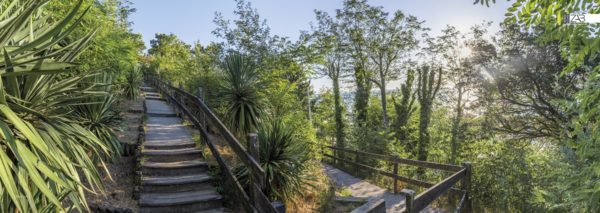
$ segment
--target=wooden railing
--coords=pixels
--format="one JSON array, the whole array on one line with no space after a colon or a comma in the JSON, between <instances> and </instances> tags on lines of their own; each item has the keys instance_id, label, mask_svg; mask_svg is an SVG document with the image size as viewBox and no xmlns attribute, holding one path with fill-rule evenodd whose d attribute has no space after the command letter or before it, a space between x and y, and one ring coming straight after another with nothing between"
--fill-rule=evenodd
<instances>
[{"instance_id":1,"label":"wooden railing","mask_svg":"<svg viewBox=\"0 0 600 213\"><path fill-rule=\"evenodd\" d=\"M238 140L209 108L201 99L179 88L174 87L166 82L154 77L150 77L146 80L158 88L161 94L177 107L178 111L186 116L194 125L199 131L201 135L201 141L209 148L219 167L227 183L224 187L233 191L234 197L247 213L252 213L256 212L263 213L276 213L277 211L263 192L265 185L265 172L258 162L258 140L256 134L249 134L247 140L248 150L244 148ZM242 185L233 173L210 137L208 132L207 123L218 130L218 132L232 149L236 156L243 164L249 168L250 174L250 193L246 193Z\"/></svg>"},{"instance_id":2,"label":"wooden railing","mask_svg":"<svg viewBox=\"0 0 600 213\"><path fill-rule=\"evenodd\" d=\"M333 159L333 164L340 162L352 165L355 173L360 169L365 169L379 174L385 176L393 178L393 189L394 193L401 193L406 197L406 205L405 212L419 212L430 204L445 192L458 193L461 197L456 212L470 212L471 208L471 204L469 198L471 171L471 167L469 163L463 163L461 166L406 159L393 156L370 153L356 150L331 146L324 146L324 148L332 151L333 155L323 152L323 156ZM452 173L449 177L436 184L399 175L398 174L398 168L399 164L414 166L424 168L446 171ZM382 170L360 163L364 157L385 161L393 165L392 172ZM398 181L406 182L405 183L427 188L426 190L415 196L414 190L404 189L398 192ZM460 188L452 187L459 181L461 181ZM355 159L350 159L340 156L349 156Z\"/></svg>"}]
</instances>

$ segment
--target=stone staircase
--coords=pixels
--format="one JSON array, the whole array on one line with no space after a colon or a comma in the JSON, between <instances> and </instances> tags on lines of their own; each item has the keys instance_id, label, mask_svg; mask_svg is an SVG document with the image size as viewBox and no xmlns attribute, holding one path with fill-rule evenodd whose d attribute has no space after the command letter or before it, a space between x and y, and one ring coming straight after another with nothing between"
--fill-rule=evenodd
<instances>
[{"instance_id":1,"label":"stone staircase","mask_svg":"<svg viewBox=\"0 0 600 213\"><path fill-rule=\"evenodd\" d=\"M147 118L145 129L145 140L142 145L142 158L140 167L141 173L141 181L139 201L140 212L155 213L184 212L226 212L222 205L222 196L218 194L213 184L213 179L207 172L208 166L201 152L193 141L191 133L187 128L174 110L166 103L164 98L153 87L141 87L144 93Z\"/></svg>"}]
</instances>

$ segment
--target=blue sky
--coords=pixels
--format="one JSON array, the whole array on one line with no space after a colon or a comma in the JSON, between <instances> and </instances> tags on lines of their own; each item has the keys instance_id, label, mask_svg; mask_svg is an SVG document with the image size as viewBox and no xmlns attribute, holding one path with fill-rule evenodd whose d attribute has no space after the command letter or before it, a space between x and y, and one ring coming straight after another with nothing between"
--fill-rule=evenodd
<instances>
[{"instance_id":1,"label":"blue sky","mask_svg":"<svg viewBox=\"0 0 600 213\"><path fill-rule=\"evenodd\" d=\"M137 11L131 17L134 32L141 33L147 46L156 33L174 33L185 42L190 44L197 40L204 44L219 40L211 33L216 27L212 20L216 11L220 12L228 19L236 18L233 13L236 6L234 0L132 0L133 6ZM447 25L452 25L463 31L467 31L470 26L487 21L493 21L494 23L490 31L495 33L498 29L498 23L503 20L506 9L510 6L510 2L499 0L488 8L480 5L473 5L473 0L369 0L369 5L384 6L384 10L391 12L400 10L407 14L413 15L425 21L425 26L431 28L433 36ZM333 14L335 10L341 8L343 0L250 0L252 6L258 10L261 18L266 19L272 34L289 37L293 41L297 39L301 30L309 30L311 22L315 21L314 10L319 9ZM319 88L327 85L327 79L317 79L315 87Z\"/></svg>"}]
</instances>

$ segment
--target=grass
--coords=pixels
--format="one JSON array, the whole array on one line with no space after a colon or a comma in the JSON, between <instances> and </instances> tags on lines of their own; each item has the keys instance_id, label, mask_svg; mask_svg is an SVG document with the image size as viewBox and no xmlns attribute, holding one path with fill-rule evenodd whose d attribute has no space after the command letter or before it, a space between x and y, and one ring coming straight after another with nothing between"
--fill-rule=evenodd
<instances>
[{"instance_id":1,"label":"grass","mask_svg":"<svg viewBox=\"0 0 600 213\"><path fill-rule=\"evenodd\" d=\"M345 187L343 187L337 190L336 195L343 197L348 197L352 196L352 192L349 188Z\"/></svg>"},{"instance_id":2,"label":"grass","mask_svg":"<svg viewBox=\"0 0 600 213\"><path fill-rule=\"evenodd\" d=\"M321 163L315 160L310 160L308 164L306 171L307 175L315 178L309 183L314 187L305 187L306 189L303 196L294 197L293 201L288 201L285 203L288 212L304 212L308 213L317 212L330 212L327 207L332 203L335 193L331 186L330 180L325 173L325 171Z\"/></svg>"}]
</instances>

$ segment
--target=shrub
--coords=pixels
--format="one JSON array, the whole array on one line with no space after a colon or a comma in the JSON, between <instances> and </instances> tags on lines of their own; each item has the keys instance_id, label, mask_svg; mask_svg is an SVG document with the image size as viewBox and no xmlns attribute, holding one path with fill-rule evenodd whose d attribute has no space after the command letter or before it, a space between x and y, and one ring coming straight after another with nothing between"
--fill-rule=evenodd
<instances>
[{"instance_id":1,"label":"shrub","mask_svg":"<svg viewBox=\"0 0 600 213\"><path fill-rule=\"evenodd\" d=\"M304 188L310 178L304 175L305 166L308 160L308 155L305 143L293 134L293 128L291 128L280 120L273 120L267 124L259 126L258 131L258 136L260 151L260 163L266 174L266 182L267 182L265 194L270 197L282 200L288 200L294 196L303 194ZM248 169L244 166L240 166L235 169L236 174L241 182L248 184Z\"/></svg>"}]
</instances>

